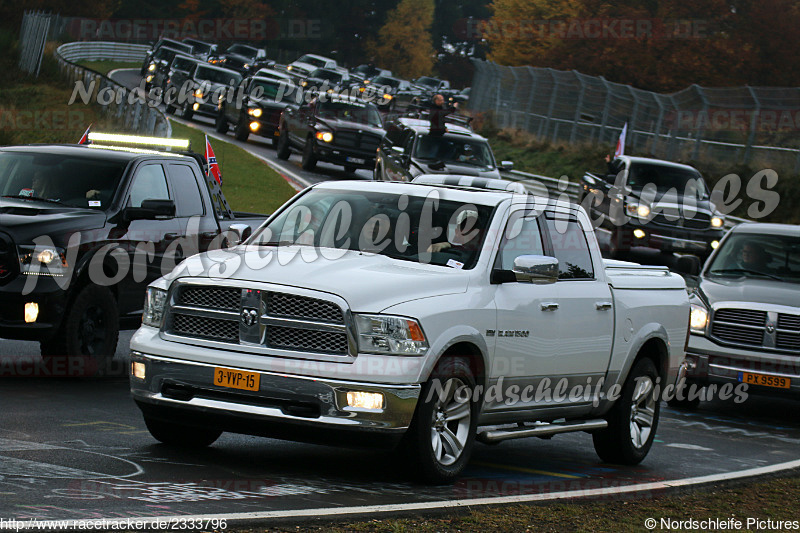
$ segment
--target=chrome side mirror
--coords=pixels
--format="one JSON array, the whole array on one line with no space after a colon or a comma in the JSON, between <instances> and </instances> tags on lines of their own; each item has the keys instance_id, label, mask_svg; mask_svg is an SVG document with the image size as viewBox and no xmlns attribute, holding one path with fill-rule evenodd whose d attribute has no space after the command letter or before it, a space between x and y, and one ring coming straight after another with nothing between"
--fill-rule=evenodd
<instances>
[{"instance_id":1,"label":"chrome side mirror","mask_svg":"<svg viewBox=\"0 0 800 533\"><path fill-rule=\"evenodd\" d=\"M535 255L523 255L515 258L513 268L513 272L518 282L528 282L538 284L548 284L557 282L559 271L559 263L557 259L549 256Z\"/></svg>"},{"instance_id":2,"label":"chrome side mirror","mask_svg":"<svg viewBox=\"0 0 800 533\"><path fill-rule=\"evenodd\" d=\"M399 155L401 155L405 154L405 150L403 147L399 146L392 146L391 149L394 152Z\"/></svg>"},{"instance_id":3,"label":"chrome side mirror","mask_svg":"<svg viewBox=\"0 0 800 533\"><path fill-rule=\"evenodd\" d=\"M249 225L243 224L235 223L230 225L229 232L233 233L234 237L233 239L228 239L229 246L235 246L242 243L248 239L252 233L252 229Z\"/></svg>"},{"instance_id":4,"label":"chrome side mirror","mask_svg":"<svg viewBox=\"0 0 800 533\"><path fill-rule=\"evenodd\" d=\"M501 161L500 165L500 169L505 171L509 171L513 170L515 164L511 161Z\"/></svg>"}]
</instances>

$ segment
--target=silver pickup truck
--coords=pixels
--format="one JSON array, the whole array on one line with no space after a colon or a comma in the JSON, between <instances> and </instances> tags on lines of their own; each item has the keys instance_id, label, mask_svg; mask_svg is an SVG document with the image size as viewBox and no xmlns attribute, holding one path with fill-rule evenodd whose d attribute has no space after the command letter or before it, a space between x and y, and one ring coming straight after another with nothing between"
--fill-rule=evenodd
<instances>
[{"instance_id":1,"label":"silver pickup truck","mask_svg":"<svg viewBox=\"0 0 800 533\"><path fill-rule=\"evenodd\" d=\"M150 286L144 322L132 339L132 393L153 436L166 444L208 446L226 431L332 444L398 446L406 452L425 481L442 482L454 479L465 467L476 439L483 443L576 431L591 431L599 457L611 463L637 464L651 448L659 418L658 390L675 381L684 357L690 308L684 280L666 269L603 260L588 218L580 206L507 191L508 182L464 176L420 176L412 183L343 181L321 183L295 196L243 245L219 253L196 255Z\"/></svg>"}]
</instances>

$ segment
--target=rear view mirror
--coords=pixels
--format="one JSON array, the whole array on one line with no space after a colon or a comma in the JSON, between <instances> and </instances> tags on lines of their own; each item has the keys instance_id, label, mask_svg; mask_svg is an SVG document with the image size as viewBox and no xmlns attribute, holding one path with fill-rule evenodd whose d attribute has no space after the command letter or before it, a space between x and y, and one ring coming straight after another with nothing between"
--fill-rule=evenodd
<instances>
[{"instance_id":1,"label":"rear view mirror","mask_svg":"<svg viewBox=\"0 0 800 533\"><path fill-rule=\"evenodd\" d=\"M399 146L392 146L391 150L397 154L399 155L403 155L405 154L405 150L403 147Z\"/></svg>"},{"instance_id":2,"label":"rear view mirror","mask_svg":"<svg viewBox=\"0 0 800 533\"><path fill-rule=\"evenodd\" d=\"M682 255L677 258L674 265L674 270L679 273L691 276L695 276L699 275L702 266L699 258L694 255Z\"/></svg>"}]
</instances>

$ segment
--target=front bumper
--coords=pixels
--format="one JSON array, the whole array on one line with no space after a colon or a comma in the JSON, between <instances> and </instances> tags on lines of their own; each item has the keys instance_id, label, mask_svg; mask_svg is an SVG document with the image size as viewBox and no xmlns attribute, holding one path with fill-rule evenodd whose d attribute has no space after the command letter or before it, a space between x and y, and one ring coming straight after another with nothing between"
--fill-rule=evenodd
<instances>
[{"instance_id":1,"label":"front bumper","mask_svg":"<svg viewBox=\"0 0 800 533\"><path fill-rule=\"evenodd\" d=\"M0 287L0 338L24 340L46 340L50 338L60 325L64 317L67 304L68 295L66 290L62 289L53 278L42 276L29 280L27 275L17 275L12 281ZM32 323L25 323L25 303L37 303L39 310L37 320ZM27 282L36 284L30 294L22 294Z\"/></svg>"},{"instance_id":2,"label":"front bumper","mask_svg":"<svg viewBox=\"0 0 800 533\"><path fill-rule=\"evenodd\" d=\"M644 247L656 249L665 252L688 253L706 255L710 254L713 250L712 242L719 242L724 234L723 230L709 229L705 230L669 227L653 224L638 224L630 223L618 229L618 248L623 250L638 247ZM634 232L637 228L645 232L643 237L635 237Z\"/></svg>"},{"instance_id":3,"label":"front bumper","mask_svg":"<svg viewBox=\"0 0 800 533\"><path fill-rule=\"evenodd\" d=\"M344 148L331 143L327 143L315 141L314 151L318 160L328 162L334 164L359 168L372 169L375 167L376 151L368 151L350 148Z\"/></svg>"},{"instance_id":4,"label":"front bumper","mask_svg":"<svg viewBox=\"0 0 800 533\"><path fill-rule=\"evenodd\" d=\"M200 425L225 431L317 443L393 447L398 443L410 425L420 392L419 384L392 385L332 380L259 371L260 385L258 391L246 391L214 385L214 365L149 355L134 351L131 355L131 361L145 363L146 373L144 381L131 376L131 389L133 397L145 416L178 423ZM346 401L347 391L380 392L384 397L383 409L361 409L349 407ZM244 370L225 365L220 365L232 370Z\"/></svg>"},{"instance_id":5,"label":"front bumper","mask_svg":"<svg viewBox=\"0 0 800 533\"><path fill-rule=\"evenodd\" d=\"M800 357L796 356L719 345L707 337L691 334L686 359L689 364L687 372L687 380L699 383L727 383L738 384L742 382L742 373L746 372L790 379L790 389L783 389L750 384L749 390L767 394L800 396Z\"/></svg>"}]
</instances>

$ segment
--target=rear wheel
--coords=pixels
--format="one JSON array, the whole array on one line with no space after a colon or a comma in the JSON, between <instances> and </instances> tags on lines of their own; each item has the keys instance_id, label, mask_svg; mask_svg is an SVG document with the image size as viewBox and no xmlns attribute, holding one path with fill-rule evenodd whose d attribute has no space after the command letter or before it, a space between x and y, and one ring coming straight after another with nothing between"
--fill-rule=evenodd
<instances>
[{"instance_id":1,"label":"rear wheel","mask_svg":"<svg viewBox=\"0 0 800 533\"><path fill-rule=\"evenodd\" d=\"M411 462L423 481L437 484L451 482L463 471L470 457L476 433L478 404L473 397L476 386L475 378L466 360L458 358L445 358L438 363L431 377L423 386L415 415L404 442Z\"/></svg>"},{"instance_id":2,"label":"rear wheel","mask_svg":"<svg viewBox=\"0 0 800 533\"><path fill-rule=\"evenodd\" d=\"M317 162L317 158L313 150L314 146L313 145L314 141L310 136L306 141L302 156L302 160L301 165L304 170L310 171L315 169Z\"/></svg>"},{"instance_id":3,"label":"rear wheel","mask_svg":"<svg viewBox=\"0 0 800 533\"><path fill-rule=\"evenodd\" d=\"M189 426L180 424L170 423L148 417L144 417L145 423L148 430L153 437L164 444L181 447L190 448L200 448L209 446L218 439L223 431L193 426Z\"/></svg>"},{"instance_id":4,"label":"rear wheel","mask_svg":"<svg viewBox=\"0 0 800 533\"><path fill-rule=\"evenodd\" d=\"M645 457L649 451L656 433L660 412L660 403L655 388L658 378L658 372L652 360L648 358L641 358L634 365L622 389L620 398L616 401L607 416L608 428L592 433L595 450L602 460L611 463L629 465L639 464Z\"/></svg>"},{"instance_id":5,"label":"rear wheel","mask_svg":"<svg viewBox=\"0 0 800 533\"><path fill-rule=\"evenodd\" d=\"M291 152L289 144L288 131L286 128L280 129L280 135L278 138L276 149L276 154L279 159L286 160L290 159Z\"/></svg>"},{"instance_id":6,"label":"rear wheel","mask_svg":"<svg viewBox=\"0 0 800 533\"><path fill-rule=\"evenodd\" d=\"M183 106L181 112L181 118L185 119L186 120L191 120L194 112L189 102L185 102Z\"/></svg>"}]
</instances>

